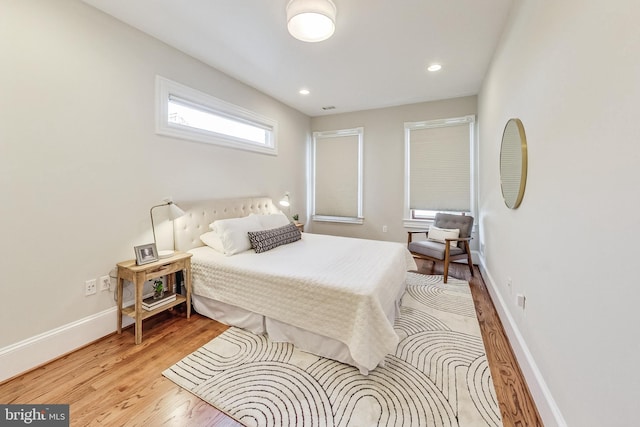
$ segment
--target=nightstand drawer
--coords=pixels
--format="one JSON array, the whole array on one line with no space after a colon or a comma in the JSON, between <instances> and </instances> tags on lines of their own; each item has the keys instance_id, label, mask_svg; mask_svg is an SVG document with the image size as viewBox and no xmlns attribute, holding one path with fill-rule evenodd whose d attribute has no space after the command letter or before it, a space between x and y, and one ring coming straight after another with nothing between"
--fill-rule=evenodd
<instances>
[{"instance_id":1,"label":"nightstand drawer","mask_svg":"<svg viewBox=\"0 0 640 427\"><path fill-rule=\"evenodd\" d=\"M148 280L156 278L177 272L185 269L185 262L172 262L154 268L154 269L145 272L146 281Z\"/></svg>"}]
</instances>

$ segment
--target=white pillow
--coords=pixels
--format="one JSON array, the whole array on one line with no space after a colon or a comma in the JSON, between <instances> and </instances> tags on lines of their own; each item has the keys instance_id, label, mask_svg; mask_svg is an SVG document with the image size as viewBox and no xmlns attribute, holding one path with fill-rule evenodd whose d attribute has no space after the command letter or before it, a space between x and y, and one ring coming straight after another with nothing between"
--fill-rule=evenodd
<instances>
[{"instance_id":1,"label":"white pillow","mask_svg":"<svg viewBox=\"0 0 640 427\"><path fill-rule=\"evenodd\" d=\"M445 229L433 226L430 226L428 233L428 240L434 241L442 243L446 243L446 238L451 238L455 239L459 237L460 229ZM454 241L450 242L450 247L457 247L457 242Z\"/></svg>"},{"instance_id":2,"label":"white pillow","mask_svg":"<svg viewBox=\"0 0 640 427\"><path fill-rule=\"evenodd\" d=\"M282 213L277 213L275 214L257 215L262 225L264 230L269 230L281 227L289 224L290 222L286 215Z\"/></svg>"},{"instance_id":3,"label":"white pillow","mask_svg":"<svg viewBox=\"0 0 640 427\"><path fill-rule=\"evenodd\" d=\"M210 226L215 233L220 237L224 250L225 255L229 256L238 253L251 249L251 244L248 235L248 231L259 231L264 230L256 214L250 216L239 218L234 218L214 221Z\"/></svg>"},{"instance_id":4,"label":"white pillow","mask_svg":"<svg viewBox=\"0 0 640 427\"><path fill-rule=\"evenodd\" d=\"M224 246L220 237L214 232L210 231L200 236L201 241L206 245L210 247L219 252L225 253Z\"/></svg>"}]
</instances>

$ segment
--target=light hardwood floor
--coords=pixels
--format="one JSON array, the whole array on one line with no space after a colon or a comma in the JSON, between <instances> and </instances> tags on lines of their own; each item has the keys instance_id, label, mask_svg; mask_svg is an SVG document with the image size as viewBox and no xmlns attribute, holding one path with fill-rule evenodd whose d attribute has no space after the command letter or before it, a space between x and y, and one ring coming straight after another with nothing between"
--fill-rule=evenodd
<instances>
[{"instance_id":1,"label":"light hardwood floor","mask_svg":"<svg viewBox=\"0 0 640 427\"><path fill-rule=\"evenodd\" d=\"M71 426L217 426L221 427L240 426L237 422L163 377L161 372L224 331L227 327L195 313L189 320L179 309L146 320L144 324L144 339L141 345L135 345L133 328L125 329L122 335L114 334L0 385L0 403L46 404L59 403L70 404ZM453 265L450 270L451 276L469 280L471 287L500 407L505 426L543 426L484 283L477 269L472 279L466 265ZM425 274L443 274L441 265L418 261L419 271Z\"/></svg>"}]
</instances>

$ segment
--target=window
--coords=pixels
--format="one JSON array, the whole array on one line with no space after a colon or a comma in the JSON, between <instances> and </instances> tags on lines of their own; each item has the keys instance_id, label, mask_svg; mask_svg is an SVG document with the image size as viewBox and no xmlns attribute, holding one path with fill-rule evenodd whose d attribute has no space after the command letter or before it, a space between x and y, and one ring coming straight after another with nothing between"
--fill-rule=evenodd
<instances>
[{"instance_id":1,"label":"window","mask_svg":"<svg viewBox=\"0 0 640 427\"><path fill-rule=\"evenodd\" d=\"M472 214L475 210L474 181L475 161L474 130L475 116L467 116L450 119L405 123L405 219L404 224L407 228L424 226L424 222L432 220L437 212L459 213L463 212Z\"/></svg>"},{"instance_id":2,"label":"window","mask_svg":"<svg viewBox=\"0 0 640 427\"><path fill-rule=\"evenodd\" d=\"M276 140L277 122L199 91L161 77L157 75L156 79L157 93L157 107L156 130L159 134L195 141L209 143L268 154L277 155L277 150Z\"/></svg>"},{"instance_id":3,"label":"window","mask_svg":"<svg viewBox=\"0 0 640 427\"><path fill-rule=\"evenodd\" d=\"M363 128L356 128L336 131L314 132L312 144L312 219L316 221L324 221L363 224L362 206L362 170Z\"/></svg>"}]
</instances>

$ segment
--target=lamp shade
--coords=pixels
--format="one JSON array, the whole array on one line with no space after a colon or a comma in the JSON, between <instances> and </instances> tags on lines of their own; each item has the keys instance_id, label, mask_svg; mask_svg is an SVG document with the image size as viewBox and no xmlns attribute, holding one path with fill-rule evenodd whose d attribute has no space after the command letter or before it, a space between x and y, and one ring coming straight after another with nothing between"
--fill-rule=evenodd
<instances>
[{"instance_id":1,"label":"lamp shade","mask_svg":"<svg viewBox=\"0 0 640 427\"><path fill-rule=\"evenodd\" d=\"M284 207L289 207L290 205L290 197L288 191L284 196L279 202L280 205Z\"/></svg>"},{"instance_id":2,"label":"lamp shade","mask_svg":"<svg viewBox=\"0 0 640 427\"><path fill-rule=\"evenodd\" d=\"M290 0L286 8L287 18L287 25L289 33L294 37L299 40L307 42L317 42L325 40L332 36L335 30L335 22L337 10L335 4L330 0Z\"/></svg>"},{"instance_id":3,"label":"lamp shade","mask_svg":"<svg viewBox=\"0 0 640 427\"><path fill-rule=\"evenodd\" d=\"M170 201L169 206L169 211L168 216L170 220L174 220L186 214L185 213L185 212L174 203Z\"/></svg>"}]
</instances>

